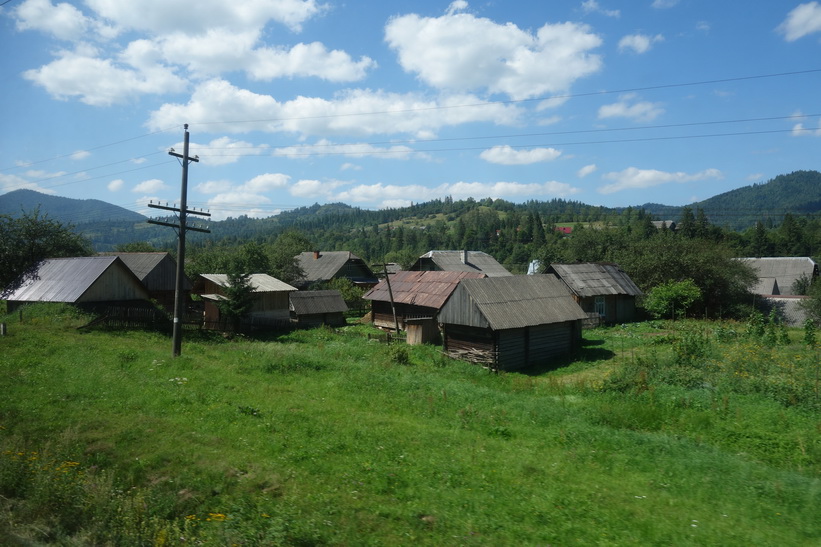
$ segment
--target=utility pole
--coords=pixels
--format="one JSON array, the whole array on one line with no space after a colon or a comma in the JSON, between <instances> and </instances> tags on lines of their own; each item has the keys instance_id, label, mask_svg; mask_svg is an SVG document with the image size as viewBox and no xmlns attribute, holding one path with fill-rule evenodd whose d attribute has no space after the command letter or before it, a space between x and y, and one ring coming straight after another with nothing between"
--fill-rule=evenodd
<instances>
[{"instance_id":1,"label":"utility pole","mask_svg":"<svg viewBox=\"0 0 821 547\"><path fill-rule=\"evenodd\" d=\"M176 276L175 299L172 341L172 357L178 357L181 352L181 345L182 323L185 317L184 266L186 243L186 231L195 231L209 233L211 230L187 226L187 215L192 214L210 217L210 213L187 209L187 201L188 166L190 162L199 162L198 156L189 157L189 139L188 124L184 124L184 145L183 154L176 153L173 148L168 151L169 155L180 158L182 166L181 196L179 208L164 206L157 204L149 203L149 207L177 212L179 220L178 225L160 221L148 220L149 223L172 227L178 230L178 250Z\"/></svg>"}]
</instances>

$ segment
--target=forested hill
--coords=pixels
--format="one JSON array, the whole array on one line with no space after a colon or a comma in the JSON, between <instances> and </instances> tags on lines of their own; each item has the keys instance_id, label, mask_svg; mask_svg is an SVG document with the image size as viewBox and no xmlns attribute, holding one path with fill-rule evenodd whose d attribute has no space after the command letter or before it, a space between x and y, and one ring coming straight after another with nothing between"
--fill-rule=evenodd
<instances>
[{"instance_id":1,"label":"forested hill","mask_svg":"<svg viewBox=\"0 0 821 547\"><path fill-rule=\"evenodd\" d=\"M821 210L821 173L813 170L802 170L778 176L765 183L755 184L726 192L700 202L690 205L691 209L701 208L713 224L736 230L742 230L752 226L759 220L767 224L779 224L787 212L796 216L817 215ZM661 219L679 220L682 208L656 204L645 204L642 208Z\"/></svg>"},{"instance_id":2,"label":"forested hill","mask_svg":"<svg viewBox=\"0 0 821 547\"><path fill-rule=\"evenodd\" d=\"M79 225L85 223L106 221L120 222L124 221L133 222L139 222L147 219L143 215L115 205L96 199L75 199L50 195L26 189L20 189L0 195L0 214L14 216L18 216L23 212L30 213L39 209L40 214L62 223Z\"/></svg>"}]
</instances>

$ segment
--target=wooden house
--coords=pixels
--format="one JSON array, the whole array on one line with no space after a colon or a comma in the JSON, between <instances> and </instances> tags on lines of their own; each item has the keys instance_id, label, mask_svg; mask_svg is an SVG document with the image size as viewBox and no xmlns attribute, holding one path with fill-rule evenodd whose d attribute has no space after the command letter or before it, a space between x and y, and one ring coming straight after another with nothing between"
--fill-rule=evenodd
<instances>
[{"instance_id":1,"label":"wooden house","mask_svg":"<svg viewBox=\"0 0 821 547\"><path fill-rule=\"evenodd\" d=\"M78 304L128 303L138 301L146 301L149 297L149 293L143 284L121 259L115 256L97 256L93 257L59 258L43 260L38 266L15 290L5 296L8 302L8 310L11 311L26 303L41 302L58 302Z\"/></svg>"},{"instance_id":2,"label":"wooden house","mask_svg":"<svg viewBox=\"0 0 821 547\"><path fill-rule=\"evenodd\" d=\"M479 251L455 250L441 251L433 250L419 257L409 270L416 271L448 271L471 272L484 274L488 277L512 276L513 275L491 256L486 253Z\"/></svg>"},{"instance_id":3,"label":"wooden house","mask_svg":"<svg viewBox=\"0 0 821 547\"><path fill-rule=\"evenodd\" d=\"M293 324L303 327L307 327L326 325L335 327L347 324L343 313L348 312L348 307L339 291L335 290L318 290L316 291L298 291L289 293L290 309L290 318Z\"/></svg>"},{"instance_id":4,"label":"wooden house","mask_svg":"<svg viewBox=\"0 0 821 547\"><path fill-rule=\"evenodd\" d=\"M303 279L298 284L300 289L304 289L312 285L319 285L335 279L343 278L348 279L357 286L369 288L377 284L378 280L369 266L359 257L347 251L314 251L302 253L296 257L299 266L305 274Z\"/></svg>"},{"instance_id":5,"label":"wooden house","mask_svg":"<svg viewBox=\"0 0 821 547\"><path fill-rule=\"evenodd\" d=\"M634 321L636 316L636 298L642 294L640 290L626 273L618 265L610 263L585 263L563 264L554 263L549 266L544 273L554 275L565 283L584 312L595 318L601 318L594 322L611 324Z\"/></svg>"},{"instance_id":6,"label":"wooden house","mask_svg":"<svg viewBox=\"0 0 821 547\"><path fill-rule=\"evenodd\" d=\"M150 298L158 303L167 310L173 310L175 301L177 264L168 252L145 252L143 253L105 253L106 255L113 254L119 257L126 265L140 280L148 291ZM190 296L192 285L189 279L183 276L183 297L187 300Z\"/></svg>"},{"instance_id":7,"label":"wooden house","mask_svg":"<svg viewBox=\"0 0 821 547\"><path fill-rule=\"evenodd\" d=\"M289 304L289 296L296 288L267 274L251 274L249 280L255 296L254 301L245 322L249 324L262 326L288 323L290 319ZM200 274L194 283L193 292L201 297L204 304L203 319L205 328L223 328L218 302L226 299L225 289L228 285L228 274Z\"/></svg>"},{"instance_id":8,"label":"wooden house","mask_svg":"<svg viewBox=\"0 0 821 547\"><path fill-rule=\"evenodd\" d=\"M496 370L516 370L535 365L545 364L558 357L575 351L581 344L581 323L586 316L573 298L565 284L553 275L525 275L462 280L440 310L438 318L443 327L444 349L452 357L482 364Z\"/></svg>"},{"instance_id":9,"label":"wooden house","mask_svg":"<svg viewBox=\"0 0 821 547\"><path fill-rule=\"evenodd\" d=\"M406 330L406 323L410 320L434 319L445 302L461 280L471 278L483 278L487 275L477 272L445 271L401 271L391 275L365 294L363 298L371 301L372 322L376 327L395 329L394 308L396 312L396 322L401 330ZM391 295L393 302L393 309L391 305Z\"/></svg>"},{"instance_id":10,"label":"wooden house","mask_svg":"<svg viewBox=\"0 0 821 547\"><path fill-rule=\"evenodd\" d=\"M798 281L805 280L810 283L818 277L819 273L818 265L810 257L764 257L762 258L744 258L740 259L755 270L758 276L758 283L751 289L753 294L765 296L795 296L794 286Z\"/></svg>"}]
</instances>

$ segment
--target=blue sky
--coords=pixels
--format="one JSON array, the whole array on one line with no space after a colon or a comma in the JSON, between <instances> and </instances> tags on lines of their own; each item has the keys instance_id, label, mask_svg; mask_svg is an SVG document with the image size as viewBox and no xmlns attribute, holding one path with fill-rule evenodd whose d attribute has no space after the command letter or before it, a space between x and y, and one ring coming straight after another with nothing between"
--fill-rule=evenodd
<instances>
[{"instance_id":1,"label":"blue sky","mask_svg":"<svg viewBox=\"0 0 821 547\"><path fill-rule=\"evenodd\" d=\"M0 194L24 187L71 198L95 198L148 214L148 201L179 202L181 168L167 150L182 151L183 125L189 123L191 150L201 160L189 169L189 206L210 210L216 219L243 215L266 217L293 207L338 201L373 210L442 198L501 198L515 202L561 198L597 205L686 204L799 169L821 169L821 3L814 1L666 0L436 1L202 0L193 3L180 0L9 0L0 9L3 97L0 108Z\"/></svg>"}]
</instances>

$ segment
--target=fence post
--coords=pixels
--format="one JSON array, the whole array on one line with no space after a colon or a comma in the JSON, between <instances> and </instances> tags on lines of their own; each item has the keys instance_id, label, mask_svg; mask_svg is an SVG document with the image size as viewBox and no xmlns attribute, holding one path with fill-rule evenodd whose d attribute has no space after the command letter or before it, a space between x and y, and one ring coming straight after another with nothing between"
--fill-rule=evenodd
<instances>
[{"instance_id":1,"label":"fence post","mask_svg":"<svg viewBox=\"0 0 821 547\"><path fill-rule=\"evenodd\" d=\"M0 323L0 336L5 336L7 332L6 327L6 323Z\"/></svg>"}]
</instances>

